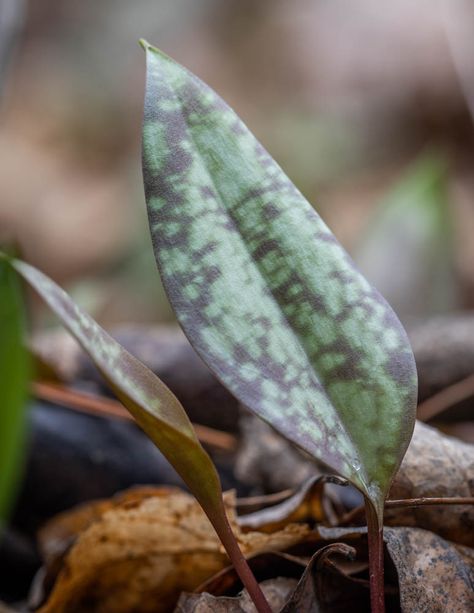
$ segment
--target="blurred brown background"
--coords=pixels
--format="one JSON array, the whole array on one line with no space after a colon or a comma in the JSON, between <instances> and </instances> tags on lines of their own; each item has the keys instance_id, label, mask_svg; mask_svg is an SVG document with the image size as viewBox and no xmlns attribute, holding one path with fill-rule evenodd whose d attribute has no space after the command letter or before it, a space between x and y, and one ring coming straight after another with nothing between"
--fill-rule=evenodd
<instances>
[{"instance_id":1,"label":"blurred brown background","mask_svg":"<svg viewBox=\"0 0 474 613\"><path fill-rule=\"evenodd\" d=\"M137 40L144 36L202 77L234 107L312 203L379 289L385 294L405 321L427 314L474 306L474 7L468 0L402 0L389 4L366 0L350 3L343 0L165 0L40 1L0 0L1 53L16 20L19 26L11 61L3 75L0 129L0 236L19 242L24 255L72 291L76 299L106 324L128 321L153 322L173 318L159 284L147 229L140 168L140 134L145 65ZM48 321L38 305L37 322Z\"/></svg>"}]
</instances>

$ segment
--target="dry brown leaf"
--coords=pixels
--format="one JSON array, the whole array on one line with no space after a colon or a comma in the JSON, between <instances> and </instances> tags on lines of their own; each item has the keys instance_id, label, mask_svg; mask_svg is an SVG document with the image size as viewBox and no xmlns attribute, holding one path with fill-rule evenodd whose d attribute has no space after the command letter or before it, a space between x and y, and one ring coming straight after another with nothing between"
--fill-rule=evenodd
<instances>
[{"instance_id":1,"label":"dry brown leaf","mask_svg":"<svg viewBox=\"0 0 474 613\"><path fill-rule=\"evenodd\" d=\"M403 613L467 613L474 610L474 550L448 542L437 535L425 530L410 528L388 528L385 532L384 540L398 573L401 609Z\"/></svg>"},{"instance_id":2,"label":"dry brown leaf","mask_svg":"<svg viewBox=\"0 0 474 613\"><path fill-rule=\"evenodd\" d=\"M47 533L55 542L54 552L58 552L59 535L70 542L75 526L87 525L67 554L54 587L47 602L41 609L41 613L102 613L149 612L158 613L172 610L181 591L191 591L206 579L228 565L228 560L211 525L196 501L189 495L182 491L156 488L138 488L100 509L96 504L89 516L83 508L67 525L65 514L60 518L58 532L54 533L54 522L43 535L43 550L51 552L51 545L47 545ZM302 525L290 524L283 530L269 535L256 532L241 534L237 526L234 512L235 502L234 495L226 494L226 504L232 525L245 554L250 555L261 551L285 549L303 540L309 534L309 527Z\"/></svg>"},{"instance_id":3,"label":"dry brown leaf","mask_svg":"<svg viewBox=\"0 0 474 613\"><path fill-rule=\"evenodd\" d=\"M329 612L333 613L345 611L349 609L358 611L366 609L368 592L365 586L361 588L358 581L347 576L331 563L330 556L338 556L342 558L354 558L355 550L351 547L343 543L334 543L321 548L314 554L289 601L280 613L291 613L295 611L321 613ZM337 583L336 596L334 593L333 584L335 578Z\"/></svg>"},{"instance_id":4,"label":"dry brown leaf","mask_svg":"<svg viewBox=\"0 0 474 613\"><path fill-rule=\"evenodd\" d=\"M217 597L207 593L197 594L182 594L174 613L256 613L255 607L248 595L245 589L238 597ZM260 586L266 597L269 604L273 611L279 611L288 599L298 583L296 579L280 577L273 579L269 579L260 583Z\"/></svg>"},{"instance_id":5,"label":"dry brown leaf","mask_svg":"<svg viewBox=\"0 0 474 613\"><path fill-rule=\"evenodd\" d=\"M474 497L474 446L444 435L435 429L417 422L411 443L389 494L389 499L396 499L430 497ZM430 530L449 540L472 547L474 546L474 506L465 505L455 506L422 506L414 508L392 509L386 511L385 520L386 525L415 526Z\"/></svg>"},{"instance_id":6,"label":"dry brown leaf","mask_svg":"<svg viewBox=\"0 0 474 613\"><path fill-rule=\"evenodd\" d=\"M57 559L63 556L76 539L78 534L89 526L94 521L100 518L103 513L113 507L112 501L106 500L99 500L79 505L70 511L60 513L42 527L38 533L38 547L40 551L41 557L48 566L56 562Z\"/></svg>"}]
</instances>

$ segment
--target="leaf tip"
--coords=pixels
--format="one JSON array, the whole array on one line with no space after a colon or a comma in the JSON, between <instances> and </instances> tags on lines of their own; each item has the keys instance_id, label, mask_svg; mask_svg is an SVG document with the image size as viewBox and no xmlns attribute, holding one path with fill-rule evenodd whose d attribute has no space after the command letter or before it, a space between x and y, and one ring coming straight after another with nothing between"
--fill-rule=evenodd
<instances>
[{"instance_id":1,"label":"leaf tip","mask_svg":"<svg viewBox=\"0 0 474 613\"><path fill-rule=\"evenodd\" d=\"M145 52L151 48L150 42L149 44L144 38L140 38L138 42L139 42L139 44Z\"/></svg>"},{"instance_id":2,"label":"leaf tip","mask_svg":"<svg viewBox=\"0 0 474 613\"><path fill-rule=\"evenodd\" d=\"M156 55L163 59L171 61L173 61L165 52L158 48L153 45L146 40L142 38L140 40L139 38L139 43L142 48L146 53L151 52Z\"/></svg>"}]
</instances>

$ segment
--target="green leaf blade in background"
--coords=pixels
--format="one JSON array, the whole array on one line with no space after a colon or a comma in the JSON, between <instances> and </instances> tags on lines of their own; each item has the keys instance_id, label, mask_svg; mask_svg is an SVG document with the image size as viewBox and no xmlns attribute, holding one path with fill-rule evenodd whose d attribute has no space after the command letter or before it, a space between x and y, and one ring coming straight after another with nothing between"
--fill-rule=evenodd
<instances>
[{"instance_id":1,"label":"green leaf blade in background","mask_svg":"<svg viewBox=\"0 0 474 613\"><path fill-rule=\"evenodd\" d=\"M353 482L379 507L411 437L415 416L416 374L413 356L405 332L389 305L365 280L314 210L228 106L199 79L147 43L143 43L147 53L147 79L143 139L144 181L154 250L165 288L182 327L198 353L235 396L292 441Z\"/></svg>"},{"instance_id":2,"label":"green leaf blade in background","mask_svg":"<svg viewBox=\"0 0 474 613\"><path fill-rule=\"evenodd\" d=\"M19 281L16 274L0 258L0 526L7 518L13 503L16 488L20 479L23 461L26 424L26 414L30 369L28 354L24 346L24 311Z\"/></svg>"},{"instance_id":3,"label":"green leaf blade in background","mask_svg":"<svg viewBox=\"0 0 474 613\"><path fill-rule=\"evenodd\" d=\"M455 272L454 222L448 194L448 170L446 160L437 152L428 151L421 155L400 178L375 210L354 252L354 259L367 278L383 293L406 326L420 318L455 310L461 307Z\"/></svg>"}]
</instances>

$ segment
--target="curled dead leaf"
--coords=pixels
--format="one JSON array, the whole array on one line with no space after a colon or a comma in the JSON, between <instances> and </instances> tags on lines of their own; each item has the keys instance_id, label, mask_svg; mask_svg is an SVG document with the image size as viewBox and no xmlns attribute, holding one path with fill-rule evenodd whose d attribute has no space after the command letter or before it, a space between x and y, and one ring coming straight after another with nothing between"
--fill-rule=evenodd
<instances>
[{"instance_id":1,"label":"curled dead leaf","mask_svg":"<svg viewBox=\"0 0 474 613\"><path fill-rule=\"evenodd\" d=\"M89 515L83 507L68 524L63 513L55 533L54 521L42 535L43 550L50 553L50 560L59 553L61 538L65 545L75 538L74 533L76 529L80 530L73 545L65 555L56 581L47 602L41 609L41 613L123 613L131 611L160 613L172 610L181 592L193 590L206 579L228 565L228 560L210 523L193 497L178 490L154 488L138 488L108 503L95 504ZM309 534L309 527L298 524L288 525L283 530L269 534L255 532L241 533L235 519L235 500L233 494L226 494L226 506L230 521L244 553L250 555L261 551L285 549L303 540Z\"/></svg>"},{"instance_id":2,"label":"curled dead leaf","mask_svg":"<svg viewBox=\"0 0 474 613\"><path fill-rule=\"evenodd\" d=\"M260 496L260 501L263 505L262 509L243 515L239 516L237 520L239 525L242 529L255 529L265 532L270 532L280 529L290 522L311 520L321 522L334 518L334 514L330 506L330 501L325 495L325 484L330 483L342 486L348 485L347 480L332 475L312 476L303 482L294 492L288 494L286 498L273 505L265 505L265 501L272 498L272 496ZM244 499L239 499L238 506L242 508Z\"/></svg>"},{"instance_id":3,"label":"curled dead leaf","mask_svg":"<svg viewBox=\"0 0 474 613\"><path fill-rule=\"evenodd\" d=\"M297 611L320 613L326 612L346 611L349 604L353 609L362 603L365 609L368 603L368 593L366 585L360 586L358 581L347 575L337 566L331 563L330 558L334 556L351 559L355 557L355 549L343 543L334 543L321 548L314 555L311 559L290 599L280 613L291 613ZM330 575L337 576L337 588L334 595L332 588L332 583Z\"/></svg>"},{"instance_id":4,"label":"curled dead leaf","mask_svg":"<svg viewBox=\"0 0 474 613\"><path fill-rule=\"evenodd\" d=\"M353 611L367 611L369 599L368 582L355 579L341 569L340 561L354 558L355 549L344 543L327 543L321 538L314 553L314 544L304 548L313 553L309 563L304 559L285 554L264 554L248 560L252 570L260 581L261 588L272 598L271 604L272 610L284 613L293 613L297 612L314 613L346 611L349 603ZM174 613L206 613L215 611L229 613L254 613L255 609L248 599L245 590L235 598L235 573L230 569L221 573L199 589L203 594L183 594Z\"/></svg>"},{"instance_id":5,"label":"curled dead leaf","mask_svg":"<svg viewBox=\"0 0 474 613\"><path fill-rule=\"evenodd\" d=\"M389 611L400 611L404 613L465 613L474 610L474 550L445 540L438 535L423 529L398 527L384 529L384 540L386 552L385 560L386 580L386 604ZM361 557L367 554L364 545L367 539L366 528L321 528L319 533L328 540L341 540L353 546ZM335 599L332 608L320 610L334 613L338 611L345 612L348 608L337 608L344 598L344 587L340 576L333 575L333 584L331 588L329 574L322 583L323 590L331 590ZM352 611L369 610L352 606ZM364 595L356 589L354 594ZM352 589L357 587L352 583Z\"/></svg>"}]
</instances>

